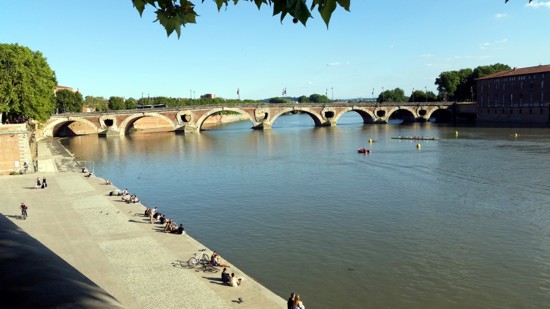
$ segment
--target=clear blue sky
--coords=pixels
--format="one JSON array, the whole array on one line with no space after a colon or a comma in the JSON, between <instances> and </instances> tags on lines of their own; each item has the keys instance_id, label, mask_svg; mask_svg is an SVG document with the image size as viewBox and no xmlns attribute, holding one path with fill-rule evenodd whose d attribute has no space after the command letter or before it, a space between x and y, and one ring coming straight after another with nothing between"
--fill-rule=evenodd
<instances>
[{"instance_id":1,"label":"clear blue sky","mask_svg":"<svg viewBox=\"0 0 550 309\"><path fill-rule=\"evenodd\" d=\"M286 87L289 97L319 93L341 99L372 96L373 88L376 97L383 89L403 88L408 95L414 89L427 89L436 92L435 79L441 72L497 63L518 67L550 64L550 0L536 0L529 6L526 0L512 0L506 5L503 0L393 0L351 0L351 13L340 9L335 12L328 30L317 12L305 28L288 18L281 24L278 16L272 17L269 6L258 11L254 4L244 1L218 12L213 2L196 0L197 23L183 28L180 40L174 33L170 38L158 23L153 23L154 15L150 7L141 18L130 0L100 0L90 1L68 0L3 1L0 10L0 43L16 43L42 52L55 72L59 84L80 89L83 95L132 97L153 96L188 97L193 90L196 97L209 92L227 98L236 98L239 87L242 99L262 99L281 95L282 89Z\"/></svg>"}]
</instances>

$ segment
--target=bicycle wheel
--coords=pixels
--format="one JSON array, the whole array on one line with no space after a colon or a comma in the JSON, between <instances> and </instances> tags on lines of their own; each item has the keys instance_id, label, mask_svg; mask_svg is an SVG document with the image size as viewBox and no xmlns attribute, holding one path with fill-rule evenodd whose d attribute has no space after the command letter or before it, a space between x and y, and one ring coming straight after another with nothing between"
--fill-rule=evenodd
<instances>
[{"instance_id":1,"label":"bicycle wheel","mask_svg":"<svg viewBox=\"0 0 550 309\"><path fill-rule=\"evenodd\" d=\"M210 258L208 254L204 253L203 253L201 257L201 262L204 263L210 263Z\"/></svg>"},{"instance_id":2,"label":"bicycle wheel","mask_svg":"<svg viewBox=\"0 0 550 309\"><path fill-rule=\"evenodd\" d=\"M189 268L193 268L195 267L199 264L197 259L195 257L191 257L188 261L187 263L189 267Z\"/></svg>"}]
</instances>

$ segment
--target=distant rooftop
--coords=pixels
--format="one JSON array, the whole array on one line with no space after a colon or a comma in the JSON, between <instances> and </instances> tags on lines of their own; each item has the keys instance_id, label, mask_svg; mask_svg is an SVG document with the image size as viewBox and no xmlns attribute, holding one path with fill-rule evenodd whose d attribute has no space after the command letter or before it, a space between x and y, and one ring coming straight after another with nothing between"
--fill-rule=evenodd
<instances>
[{"instance_id":1,"label":"distant rooftop","mask_svg":"<svg viewBox=\"0 0 550 309\"><path fill-rule=\"evenodd\" d=\"M514 68L510 70L507 70L487 75L483 77L476 79L479 80L497 78L514 76L530 74L543 73L550 72L550 65L540 65L536 66L523 68Z\"/></svg>"}]
</instances>

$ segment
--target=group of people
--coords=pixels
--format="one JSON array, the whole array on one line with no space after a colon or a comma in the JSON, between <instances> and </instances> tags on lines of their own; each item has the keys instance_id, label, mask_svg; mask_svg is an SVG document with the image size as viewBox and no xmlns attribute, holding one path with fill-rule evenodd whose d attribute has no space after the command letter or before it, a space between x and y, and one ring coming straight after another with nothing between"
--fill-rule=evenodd
<instances>
[{"instance_id":1,"label":"group of people","mask_svg":"<svg viewBox=\"0 0 550 309\"><path fill-rule=\"evenodd\" d=\"M157 212L158 208L154 207L154 209L146 208L144 215L149 218L150 224L157 223L164 224L163 232L168 233L180 234L180 235L185 233L185 230L182 224L177 225L174 221L168 218L163 214Z\"/></svg>"},{"instance_id":2,"label":"group of people","mask_svg":"<svg viewBox=\"0 0 550 309\"><path fill-rule=\"evenodd\" d=\"M237 287L242 285L243 281L243 278L241 277L236 277L234 273L229 274L227 271L227 268L224 268L222 272L221 277L222 282L223 282L233 287Z\"/></svg>"},{"instance_id":3,"label":"group of people","mask_svg":"<svg viewBox=\"0 0 550 309\"><path fill-rule=\"evenodd\" d=\"M122 200L128 204L131 203L138 203L140 202L139 198L137 198L136 194L125 194L127 195L122 195Z\"/></svg>"},{"instance_id":4,"label":"group of people","mask_svg":"<svg viewBox=\"0 0 550 309\"><path fill-rule=\"evenodd\" d=\"M287 309L305 309L305 307L299 295L293 292L290 296L287 303Z\"/></svg>"},{"instance_id":5,"label":"group of people","mask_svg":"<svg viewBox=\"0 0 550 309\"><path fill-rule=\"evenodd\" d=\"M37 177L36 180L35 184L35 188L38 189L40 188L45 189L47 186L47 182L46 177L43 177L42 182L41 181L39 177Z\"/></svg>"}]
</instances>

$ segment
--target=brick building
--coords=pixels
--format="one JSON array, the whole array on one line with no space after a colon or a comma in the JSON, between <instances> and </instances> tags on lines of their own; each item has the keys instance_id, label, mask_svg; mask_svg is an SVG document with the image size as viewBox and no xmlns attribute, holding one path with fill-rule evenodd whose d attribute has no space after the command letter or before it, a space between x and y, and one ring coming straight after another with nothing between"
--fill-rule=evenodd
<instances>
[{"instance_id":1,"label":"brick building","mask_svg":"<svg viewBox=\"0 0 550 309\"><path fill-rule=\"evenodd\" d=\"M503 71L485 76L476 80L478 109L477 120L482 121L498 121L550 123L550 65L541 65L532 67L520 68Z\"/></svg>"}]
</instances>

